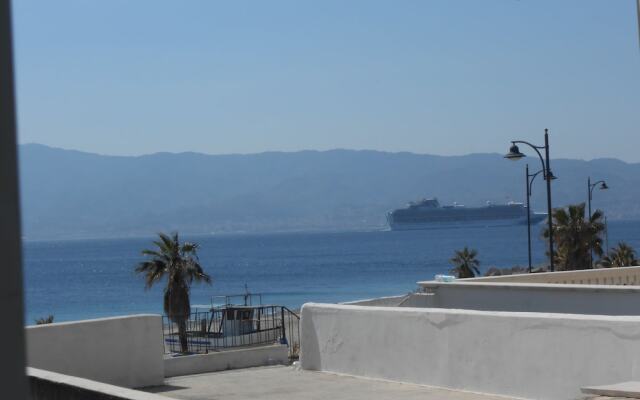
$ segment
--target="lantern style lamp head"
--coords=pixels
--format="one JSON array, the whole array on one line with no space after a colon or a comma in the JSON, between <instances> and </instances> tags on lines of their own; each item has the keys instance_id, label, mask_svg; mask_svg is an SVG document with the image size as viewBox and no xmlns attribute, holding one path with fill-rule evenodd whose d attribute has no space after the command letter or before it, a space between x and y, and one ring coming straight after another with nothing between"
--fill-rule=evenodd
<instances>
[{"instance_id":1,"label":"lantern style lamp head","mask_svg":"<svg viewBox=\"0 0 640 400\"><path fill-rule=\"evenodd\" d=\"M515 143L513 143L509 151L504 157L505 158L511 160L516 161L526 156L524 155L526 154L521 153L518 147Z\"/></svg>"},{"instance_id":2,"label":"lantern style lamp head","mask_svg":"<svg viewBox=\"0 0 640 400\"><path fill-rule=\"evenodd\" d=\"M605 190L609 189L609 188L606 183L607 182L602 182L600 186L600 190Z\"/></svg>"}]
</instances>

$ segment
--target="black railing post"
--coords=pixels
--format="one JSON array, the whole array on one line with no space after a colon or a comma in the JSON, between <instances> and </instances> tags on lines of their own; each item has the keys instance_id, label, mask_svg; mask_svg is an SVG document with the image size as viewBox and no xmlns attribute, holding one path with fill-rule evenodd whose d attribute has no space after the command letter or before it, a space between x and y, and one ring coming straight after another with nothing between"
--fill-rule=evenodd
<instances>
[{"instance_id":1,"label":"black railing post","mask_svg":"<svg viewBox=\"0 0 640 400\"><path fill-rule=\"evenodd\" d=\"M281 310L281 316L282 332L282 336L281 343L283 344L287 344L287 341L285 327L285 322L284 307L282 307Z\"/></svg>"}]
</instances>

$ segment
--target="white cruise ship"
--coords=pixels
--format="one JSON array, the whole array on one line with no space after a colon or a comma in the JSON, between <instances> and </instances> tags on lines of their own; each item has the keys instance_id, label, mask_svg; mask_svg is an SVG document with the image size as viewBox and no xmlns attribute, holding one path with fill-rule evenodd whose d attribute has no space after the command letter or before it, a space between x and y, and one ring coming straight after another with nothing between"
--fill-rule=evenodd
<instances>
[{"instance_id":1,"label":"white cruise ship","mask_svg":"<svg viewBox=\"0 0 640 400\"><path fill-rule=\"evenodd\" d=\"M441 206L437 199L431 198L409 203L407 207L395 210L387 213L387 219L389 226L392 230L410 230L436 228L440 227L477 225L484 226L496 226L522 224L527 224L527 209L522 203L510 202L506 204L496 205L490 203L482 207L467 207L456 204L445 206ZM532 213L530 217L532 225L546 219L546 213Z\"/></svg>"}]
</instances>

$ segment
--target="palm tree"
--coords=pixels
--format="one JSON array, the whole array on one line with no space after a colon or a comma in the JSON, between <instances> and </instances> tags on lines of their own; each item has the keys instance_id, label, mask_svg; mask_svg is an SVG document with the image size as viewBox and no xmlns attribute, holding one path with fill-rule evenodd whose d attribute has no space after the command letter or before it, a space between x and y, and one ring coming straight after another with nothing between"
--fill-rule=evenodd
<instances>
[{"instance_id":1,"label":"palm tree","mask_svg":"<svg viewBox=\"0 0 640 400\"><path fill-rule=\"evenodd\" d=\"M164 290L164 311L170 320L177 324L182 353L188 352L188 347L186 323L190 314L190 287L193 281L211 283L211 278L203 270L199 262L197 254L198 244L187 242L180 243L177 232L170 236L163 233L158 233L160 240L152 242L156 245L157 250L143 250L142 252L148 259L139 263L135 269L135 273L144 274L145 280L145 288L148 289L167 276L167 284Z\"/></svg>"},{"instance_id":2,"label":"palm tree","mask_svg":"<svg viewBox=\"0 0 640 400\"><path fill-rule=\"evenodd\" d=\"M455 274L459 279L475 277L476 274L480 274L478 267L481 263L476 259L477 251L474 249L469 249L466 245L463 250L456 250L450 261L455 267L451 269L451 273Z\"/></svg>"},{"instance_id":3,"label":"palm tree","mask_svg":"<svg viewBox=\"0 0 640 400\"><path fill-rule=\"evenodd\" d=\"M615 267L636 266L639 262L636 256L635 250L630 246L624 242L620 242L617 247L611 250L610 254L606 256L601 259L599 264L603 267L607 268L611 267Z\"/></svg>"},{"instance_id":4,"label":"palm tree","mask_svg":"<svg viewBox=\"0 0 640 400\"><path fill-rule=\"evenodd\" d=\"M605 228L603 221L603 211L597 210L586 220L585 215L585 202L563 208L554 209L552 213L554 236L556 246L553 256L558 270L572 270L592 268L591 253L592 250L599 258L603 253L601 236ZM548 227L543 233L543 237L548 239L549 233Z\"/></svg>"},{"instance_id":5,"label":"palm tree","mask_svg":"<svg viewBox=\"0 0 640 400\"><path fill-rule=\"evenodd\" d=\"M46 317L42 317L35 320L36 324L39 325L50 324L54 322L54 315L49 315Z\"/></svg>"}]
</instances>

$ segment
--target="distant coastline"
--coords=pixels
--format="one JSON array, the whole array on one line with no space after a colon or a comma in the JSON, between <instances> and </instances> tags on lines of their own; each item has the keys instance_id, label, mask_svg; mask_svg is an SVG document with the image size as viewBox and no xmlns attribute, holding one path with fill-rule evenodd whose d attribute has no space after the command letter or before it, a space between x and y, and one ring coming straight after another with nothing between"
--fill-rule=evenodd
<instances>
[{"instance_id":1,"label":"distant coastline","mask_svg":"<svg viewBox=\"0 0 640 400\"><path fill-rule=\"evenodd\" d=\"M26 240L149 236L158 231L176 230L190 234L233 233L358 231L384 229L386 213L421 197L437 197L445 204L460 203L470 206L523 200L524 194L523 165L508 164L499 154L477 154L450 157L404 153L346 150L286 152L218 156L193 153L159 153L140 157L104 156L31 144L20 146L20 162L23 234ZM610 191L594 200L594 208L602 208L609 220L640 219L640 165L607 158L588 161L553 159L554 171L560 178L553 183L553 204L557 207L584 201L586 176L597 176L607 180L611 187L625 187L624 191ZM544 211L545 197L543 185L533 186L532 210Z\"/></svg>"}]
</instances>

